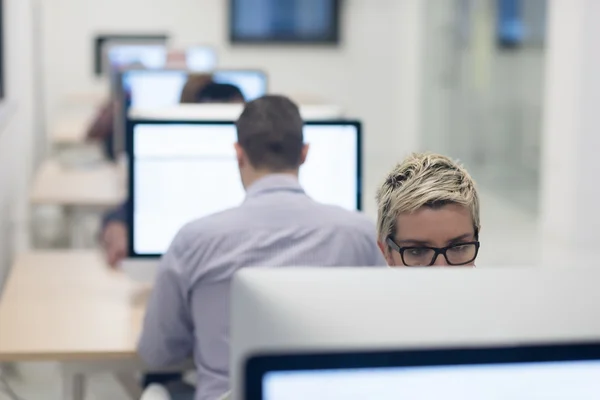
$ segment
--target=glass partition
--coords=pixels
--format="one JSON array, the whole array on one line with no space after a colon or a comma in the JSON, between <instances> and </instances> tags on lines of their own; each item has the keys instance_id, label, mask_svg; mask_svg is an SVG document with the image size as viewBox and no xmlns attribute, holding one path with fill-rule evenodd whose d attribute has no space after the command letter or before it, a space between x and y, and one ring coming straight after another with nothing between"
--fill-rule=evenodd
<instances>
[{"instance_id":1,"label":"glass partition","mask_svg":"<svg viewBox=\"0 0 600 400\"><path fill-rule=\"evenodd\" d=\"M544 36L546 16L546 0L428 0L428 22L426 29L425 69L423 82L422 149L444 153L463 162L484 190L491 191L532 212L537 212L540 154L542 89L544 65Z\"/></svg>"}]
</instances>

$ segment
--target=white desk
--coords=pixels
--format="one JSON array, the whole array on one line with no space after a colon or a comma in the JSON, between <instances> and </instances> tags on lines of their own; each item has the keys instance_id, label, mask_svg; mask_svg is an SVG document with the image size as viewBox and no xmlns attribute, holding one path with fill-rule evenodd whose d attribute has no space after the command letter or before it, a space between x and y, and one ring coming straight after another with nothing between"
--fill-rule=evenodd
<instances>
[{"instance_id":1,"label":"white desk","mask_svg":"<svg viewBox=\"0 0 600 400\"><path fill-rule=\"evenodd\" d=\"M79 167L66 167L53 160L48 160L41 165L34 179L30 195L31 204L46 204L66 206L82 206L110 208L119 204L125 199L126 194L125 185L124 168L115 164L106 162Z\"/></svg>"},{"instance_id":2,"label":"white desk","mask_svg":"<svg viewBox=\"0 0 600 400\"><path fill-rule=\"evenodd\" d=\"M41 165L34 179L30 194L30 201L32 205L50 205L61 206L64 210L69 228L71 247L76 248L84 247L84 236L79 233L78 229L81 225L81 218L88 212L102 212L122 204L126 197L126 182L124 165L118 165L106 162L98 163L83 167L66 167L53 160L48 160Z\"/></svg>"},{"instance_id":3,"label":"white desk","mask_svg":"<svg viewBox=\"0 0 600 400\"><path fill-rule=\"evenodd\" d=\"M109 270L97 252L52 251L25 253L16 258L0 302L0 362L45 361L59 361L63 369L64 399L83 399L85 384L85 374L99 371L128 372L143 369L136 355L136 344L141 328L149 288L128 280L121 272Z\"/></svg>"},{"instance_id":4,"label":"white desk","mask_svg":"<svg viewBox=\"0 0 600 400\"><path fill-rule=\"evenodd\" d=\"M85 143L87 131L99 111L97 107L86 107L83 109L66 111L59 116L54 123L51 124L50 131L50 140L53 145L63 146L68 145L80 145Z\"/></svg>"},{"instance_id":5,"label":"white desk","mask_svg":"<svg viewBox=\"0 0 600 400\"><path fill-rule=\"evenodd\" d=\"M133 119L166 120L170 119L177 120L237 120L245 107L241 104L179 104L170 107L145 109L141 108L133 108L129 110L129 117ZM304 120L324 120L339 119L344 117L344 113L341 107L334 104L300 104L300 112Z\"/></svg>"}]
</instances>

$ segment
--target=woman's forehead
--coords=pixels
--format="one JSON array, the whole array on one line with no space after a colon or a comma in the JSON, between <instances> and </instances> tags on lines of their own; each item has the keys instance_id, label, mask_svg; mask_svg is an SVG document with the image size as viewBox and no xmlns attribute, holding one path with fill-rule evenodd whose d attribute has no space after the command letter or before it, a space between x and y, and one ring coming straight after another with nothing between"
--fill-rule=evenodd
<instances>
[{"instance_id":1,"label":"woman's forehead","mask_svg":"<svg viewBox=\"0 0 600 400\"><path fill-rule=\"evenodd\" d=\"M474 234L473 221L470 210L464 206L456 204L449 204L437 208L423 207L412 213L402 213L397 218L395 236L396 240L444 241L467 234Z\"/></svg>"}]
</instances>

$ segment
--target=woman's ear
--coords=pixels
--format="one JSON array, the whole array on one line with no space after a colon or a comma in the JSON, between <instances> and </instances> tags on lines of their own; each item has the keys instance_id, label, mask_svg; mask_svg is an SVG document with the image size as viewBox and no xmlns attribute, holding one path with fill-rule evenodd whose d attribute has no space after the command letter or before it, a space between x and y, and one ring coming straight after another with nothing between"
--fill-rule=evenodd
<instances>
[{"instance_id":1,"label":"woman's ear","mask_svg":"<svg viewBox=\"0 0 600 400\"><path fill-rule=\"evenodd\" d=\"M377 244L382 254L388 265L389 266L393 266L393 261L387 245L378 240Z\"/></svg>"},{"instance_id":2,"label":"woman's ear","mask_svg":"<svg viewBox=\"0 0 600 400\"><path fill-rule=\"evenodd\" d=\"M385 246L382 242L378 240L377 243L378 246L383 255L385 256L386 252L385 251Z\"/></svg>"}]
</instances>

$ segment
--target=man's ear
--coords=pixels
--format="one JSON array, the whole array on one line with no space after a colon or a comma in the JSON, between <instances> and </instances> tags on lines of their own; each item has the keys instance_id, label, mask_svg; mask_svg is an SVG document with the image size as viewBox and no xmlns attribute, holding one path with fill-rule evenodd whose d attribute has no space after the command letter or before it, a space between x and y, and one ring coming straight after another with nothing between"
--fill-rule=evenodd
<instances>
[{"instance_id":1,"label":"man's ear","mask_svg":"<svg viewBox=\"0 0 600 400\"><path fill-rule=\"evenodd\" d=\"M307 158L309 149L309 144L304 144L301 151L300 160L300 165L303 165L305 162Z\"/></svg>"},{"instance_id":2,"label":"man's ear","mask_svg":"<svg viewBox=\"0 0 600 400\"><path fill-rule=\"evenodd\" d=\"M237 142L234 145L238 166L241 168L245 165L246 161L245 153L241 145Z\"/></svg>"}]
</instances>

